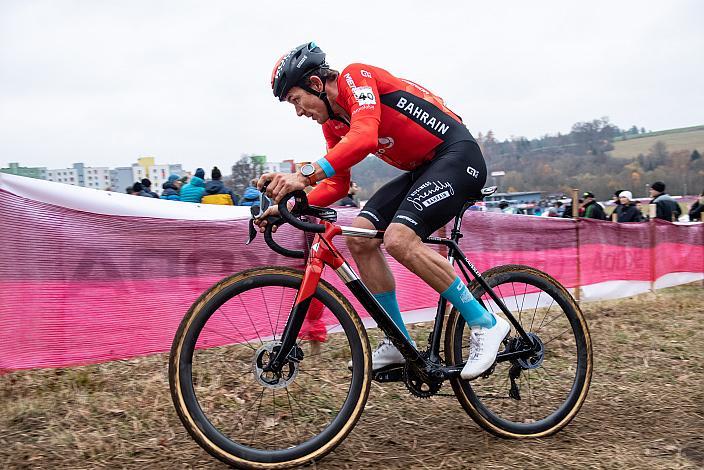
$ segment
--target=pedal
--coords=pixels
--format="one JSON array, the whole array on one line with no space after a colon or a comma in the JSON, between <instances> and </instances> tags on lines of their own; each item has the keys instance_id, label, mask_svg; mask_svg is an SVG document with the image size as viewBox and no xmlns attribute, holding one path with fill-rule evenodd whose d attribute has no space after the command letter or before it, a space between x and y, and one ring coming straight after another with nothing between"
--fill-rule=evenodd
<instances>
[{"instance_id":1,"label":"pedal","mask_svg":"<svg viewBox=\"0 0 704 470\"><path fill-rule=\"evenodd\" d=\"M492 366L480 375L479 377L483 378L487 378L491 376L493 374L496 367L497 362L495 361Z\"/></svg>"},{"instance_id":2,"label":"pedal","mask_svg":"<svg viewBox=\"0 0 704 470\"><path fill-rule=\"evenodd\" d=\"M372 379L376 381L382 383L403 381L403 366L394 366L385 369L383 368L373 373Z\"/></svg>"}]
</instances>

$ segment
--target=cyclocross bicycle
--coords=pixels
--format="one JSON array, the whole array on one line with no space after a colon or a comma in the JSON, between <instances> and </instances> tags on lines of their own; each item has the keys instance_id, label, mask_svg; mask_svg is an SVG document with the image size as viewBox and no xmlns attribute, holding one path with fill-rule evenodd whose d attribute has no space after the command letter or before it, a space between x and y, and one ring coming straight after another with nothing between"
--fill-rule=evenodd
<instances>
[{"instance_id":1,"label":"cyclocross bicycle","mask_svg":"<svg viewBox=\"0 0 704 470\"><path fill-rule=\"evenodd\" d=\"M305 270L274 266L249 269L221 280L198 298L182 320L172 346L169 367L170 389L178 415L193 439L213 456L235 467L257 469L294 467L322 458L344 440L360 418L369 393L370 381L403 381L411 395L425 398L437 395L446 380L466 412L484 429L503 438L526 438L548 436L562 429L573 419L587 396L592 370L592 346L585 318L570 293L551 276L528 266L510 265L495 267L481 274L459 249L463 212L477 201L469 201L455 219L450 238L430 236L423 242L445 247L449 261L459 267L473 295L492 313L503 316L513 325L494 366L478 378L468 382L459 376L471 348L472 336L460 313L439 296L435 321L425 349L418 348L406 338L355 273L333 242L336 235L383 238L381 231L335 225L336 211L308 205L303 190L287 195L279 205L280 216L268 224L263 236L270 247L282 255L305 260ZM371 350L365 327L350 301L333 285L320 277L326 265L331 267L378 326L407 359L404 367L372 373ZM274 241L271 227L285 223L315 235L306 252L287 249ZM312 301L322 305L328 338L321 344L305 340L301 330ZM286 201L295 197L295 204L289 212ZM494 193L496 187L483 189L483 196ZM250 221L250 242L257 233ZM262 214L262 205L252 212Z\"/></svg>"}]
</instances>

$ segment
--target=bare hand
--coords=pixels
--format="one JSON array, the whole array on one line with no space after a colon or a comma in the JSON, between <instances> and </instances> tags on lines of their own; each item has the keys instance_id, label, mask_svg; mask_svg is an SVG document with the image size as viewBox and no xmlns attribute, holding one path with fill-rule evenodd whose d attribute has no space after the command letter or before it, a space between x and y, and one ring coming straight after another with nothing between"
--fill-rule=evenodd
<instances>
[{"instance_id":1,"label":"bare hand","mask_svg":"<svg viewBox=\"0 0 704 470\"><path fill-rule=\"evenodd\" d=\"M267 209L259 219L254 219L254 224L258 226L260 233L264 233L266 226L268 223L267 218L271 216L279 216L278 205L272 205ZM272 232L276 232L278 227L279 226L272 226Z\"/></svg>"},{"instance_id":2,"label":"bare hand","mask_svg":"<svg viewBox=\"0 0 704 470\"><path fill-rule=\"evenodd\" d=\"M309 182L308 178L297 172L289 174L279 173L266 173L261 176L257 184L257 188L261 190L267 180L269 183L267 187L266 194L271 198L274 203L278 204L285 195L297 190L303 190L308 186Z\"/></svg>"}]
</instances>

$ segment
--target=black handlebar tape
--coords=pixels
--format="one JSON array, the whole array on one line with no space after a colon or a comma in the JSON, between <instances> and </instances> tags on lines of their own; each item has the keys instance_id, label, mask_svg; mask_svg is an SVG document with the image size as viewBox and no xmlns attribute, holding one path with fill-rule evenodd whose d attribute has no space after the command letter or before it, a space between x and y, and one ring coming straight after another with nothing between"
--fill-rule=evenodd
<instances>
[{"instance_id":1,"label":"black handlebar tape","mask_svg":"<svg viewBox=\"0 0 704 470\"><path fill-rule=\"evenodd\" d=\"M281 217L287 222L300 230L308 232L319 233L323 233L325 230L325 225L319 224L304 222L292 215L287 206L287 201L293 197L296 197L296 203L294 207L303 209L308 206L306 194L303 190L298 190L285 195L284 197L279 203L278 207Z\"/></svg>"},{"instance_id":2,"label":"black handlebar tape","mask_svg":"<svg viewBox=\"0 0 704 470\"><path fill-rule=\"evenodd\" d=\"M299 259L303 259L305 255L304 251L300 250L292 250L279 245L273 238L272 230L275 225L280 225L284 223L284 219L278 217L270 219L265 228L264 239L266 243L273 251L286 257Z\"/></svg>"}]
</instances>

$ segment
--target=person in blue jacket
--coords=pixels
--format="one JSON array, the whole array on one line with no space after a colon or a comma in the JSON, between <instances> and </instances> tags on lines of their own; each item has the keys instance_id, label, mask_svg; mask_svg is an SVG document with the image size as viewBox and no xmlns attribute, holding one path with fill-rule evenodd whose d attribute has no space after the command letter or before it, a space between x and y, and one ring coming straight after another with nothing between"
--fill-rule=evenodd
<instances>
[{"instance_id":1,"label":"person in blue jacket","mask_svg":"<svg viewBox=\"0 0 704 470\"><path fill-rule=\"evenodd\" d=\"M202 198L205 193L205 183L204 178L205 174L203 168L198 168L188 184L187 184L181 188L180 197L182 202L200 203Z\"/></svg>"},{"instance_id":2,"label":"person in blue jacket","mask_svg":"<svg viewBox=\"0 0 704 470\"><path fill-rule=\"evenodd\" d=\"M176 174L171 174L166 182L162 184L163 191L160 197L162 199L180 201L181 199L179 194L180 182L180 176Z\"/></svg>"},{"instance_id":3,"label":"person in blue jacket","mask_svg":"<svg viewBox=\"0 0 704 470\"><path fill-rule=\"evenodd\" d=\"M239 205L244 206L251 206L258 202L260 193L256 186L257 181L258 180L254 179L250 181L250 186L246 187L244 191L243 195L240 201Z\"/></svg>"}]
</instances>

